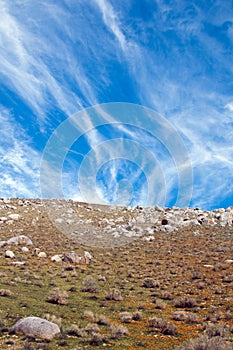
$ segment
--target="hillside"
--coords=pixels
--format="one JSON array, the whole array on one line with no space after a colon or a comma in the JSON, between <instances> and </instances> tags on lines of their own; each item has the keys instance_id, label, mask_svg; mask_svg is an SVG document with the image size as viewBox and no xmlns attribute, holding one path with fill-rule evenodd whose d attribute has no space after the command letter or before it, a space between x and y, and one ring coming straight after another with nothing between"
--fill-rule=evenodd
<instances>
[{"instance_id":1,"label":"hillside","mask_svg":"<svg viewBox=\"0 0 233 350\"><path fill-rule=\"evenodd\" d=\"M170 208L114 207L60 200L22 199L11 199L1 198L0 206L0 349L91 349L96 346L100 349L176 349L190 339L198 339L204 334L202 341L209 344L207 349L233 349L233 208L215 210L211 212L188 208ZM12 331L12 326L19 320L27 316L41 317L59 325L60 334L51 339L29 336ZM183 345L182 349L200 349L194 344L201 340L195 340L192 346Z\"/></svg>"}]
</instances>

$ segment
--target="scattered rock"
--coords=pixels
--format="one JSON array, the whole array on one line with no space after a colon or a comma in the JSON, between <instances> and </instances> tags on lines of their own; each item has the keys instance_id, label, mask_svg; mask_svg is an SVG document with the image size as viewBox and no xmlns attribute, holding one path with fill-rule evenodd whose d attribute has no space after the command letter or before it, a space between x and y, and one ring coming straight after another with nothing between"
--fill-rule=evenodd
<instances>
[{"instance_id":1,"label":"scattered rock","mask_svg":"<svg viewBox=\"0 0 233 350\"><path fill-rule=\"evenodd\" d=\"M37 255L40 253L40 249L38 248L34 248L32 254L32 255L36 256L35 255L39 256Z\"/></svg>"},{"instance_id":2,"label":"scattered rock","mask_svg":"<svg viewBox=\"0 0 233 350\"><path fill-rule=\"evenodd\" d=\"M7 245L7 241L0 241L0 248L1 248Z\"/></svg>"},{"instance_id":3,"label":"scattered rock","mask_svg":"<svg viewBox=\"0 0 233 350\"><path fill-rule=\"evenodd\" d=\"M15 256L14 252L10 250L7 250L5 253L5 258L14 258Z\"/></svg>"},{"instance_id":4,"label":"scattered rock","mask_svg":"<svg viewBox=\"0 0 233 350\"><path fill-rule=\"evenodd\" d=\"M47 254L44 252L39 252L38 255L39 258L47 258Z\"/></svg>"},{"instance_id":5,"label":"scattered rock","mask_svg":"<svg viewBox=\"0 0 233 350\"><path fill-rule=\"evenodd\" d=\"M17 334L23 334L30 337L38 337L43 339L50 340L52 339L56 336L60 334L60 329L57 324L51 322L45 319L44 319L37 317L27 317L18 321L12 328L12 332L16 333Z\"/></svg>"},{"instance_id":6,"label":"scattered rock","mask_svg":"<svg viewBox=\"0 0 233 350\"><path fill-rule=\"evenodd\" d=\"M28 248L24 246L23 248L22 246L22 252L27 253L29 252L29 249Z\"/></svg>"},{"instance_id":7,"label":"scattered rock","mask_svg":"<svg viewBox=\"0 0 233 350\"><path fill-rule=\"evenodd\" d=\"M7 242L8 245L14 244L19 245L30 245L34 244L32 242L27 236L23 235L18 235L20 236L17 236L10 238Z\"/></svg>"},{"instance_id":8,"label":"scattered rock","mask_svg":"<svg viewBox=\"0 0 233 350\"><path fill-rule=\"evenodd\" d=\"M168 225L168 219L164 218L163 218L161 222L161 225Z\"/></svg>"},{"instance_id":9,"label":"scattered rock","mask_svg":"<svg viewBox=\"0 0 233 350\"><path fill-rule=\"evenodd\" d=\"M13 265L18 266L22 266L26 264L26 262L22 261L17 261L13 262Z\"/></svg>"},{"instance_id":10,"label":"scattered rock","mask_svg":"<svg viewBox=\"0 0 233 350\"><path fill-rule=\"evenodd\" d=\"M10 214L9 216L8 214L8 218L12 219L10 220L18 221L20 217L20 215L18 214Z\"/></svg>"},{"instance_id":11,"label":"scattered rock","mask_svg":"<svg viewBox=\"0 0 233 350\"><path fill-rule=\"evenodd\" d=\"M84 251L84 257L90 260L92 259L92 255L87 251Z\"/></svg>"},{"instance_id":12,"label":"scattered rock","mask_svg":"<svg viewBox=\"0 0 233 350\"><path fill-rule=\"evenodd\" d=\"M61 254L57 254L51 257L51 261L56 262L62 262L63 258L63 255Z\"/></svg>"},{"instance_id":13,"label":"scattered rock","mask_svg":"<svg viewBox=\"0 0 233 350\"><path fill-rule=\"evenodd\" d=\"M70 252L70 253L65 254L63 260L65 262L75 264L81 263L80 262L82 258L74 252Z\"/></svg>"}]
</instances>

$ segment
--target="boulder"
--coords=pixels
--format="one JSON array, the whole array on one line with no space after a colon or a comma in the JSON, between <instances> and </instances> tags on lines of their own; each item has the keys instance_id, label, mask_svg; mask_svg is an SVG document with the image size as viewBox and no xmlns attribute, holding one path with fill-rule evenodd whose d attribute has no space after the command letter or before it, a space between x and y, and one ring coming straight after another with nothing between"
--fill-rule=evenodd
<instances>
[{"instance_id":1,"label":"boulder","mask_svg":"<svg viewBox=\"0 0 233 350\"><path fill-rule=\"evenodd\" d=\"M7 241L7 244L25 245L31 245L33 244L31 240L26 236L24 235L18 235L20 236L16 236L11 238Z\"/></svg>"},{"instance_id":2,"label":"boulder","mask_svg":"<svg viewBox=\"0 0 233 350\"><path fill-rule=\"evenodd\" d=\"M45 319L44 319L37 317L27 317L18 321L12 328L12 332L19 334L23 334L27 336L34 337L42 338L43 339L50 340L54 338L56 336L60 334L60 329L57 324L51 322Z\"/></svg>"}]
</instances>

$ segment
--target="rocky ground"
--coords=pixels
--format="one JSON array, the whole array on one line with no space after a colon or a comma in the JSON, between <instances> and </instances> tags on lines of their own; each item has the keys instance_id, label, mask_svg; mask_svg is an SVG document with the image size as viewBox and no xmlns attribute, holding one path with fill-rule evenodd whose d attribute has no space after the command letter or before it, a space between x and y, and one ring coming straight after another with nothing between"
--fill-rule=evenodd
<instances>
[{"instance_id":1,"label":"rocky ground","mask_svg":"<svg viewBox=\"0 0 233 350\"><path fill-rule=\"evenodd\" d=\"M115 349L233 349L233 208L215 210L211 212L188 208L166 208L118 207L104 206L60 200L47 200L7 199L1 198L0 206L0 349L90 349L96 346L101 349L108 347Z\"/></svg>"}]
</instances>

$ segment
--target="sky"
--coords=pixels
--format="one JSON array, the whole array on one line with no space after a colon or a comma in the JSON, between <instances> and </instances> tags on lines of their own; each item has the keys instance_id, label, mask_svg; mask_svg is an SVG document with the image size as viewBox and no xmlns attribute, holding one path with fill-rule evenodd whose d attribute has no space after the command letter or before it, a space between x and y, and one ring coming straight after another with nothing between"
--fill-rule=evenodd
<instances>
[{"instance_id":1,"label":"sky","mask_svg":"<svg viewBox=\"0 0 233 350\"><path fill-rule=\"evenodd\" d=\"M233 0L194 1L132 0L120 1L102 0L0 0L0 197L61 197L84 201L129 205L191 206L209 210L233 205Z\"/></svg>"}]
</instances>

